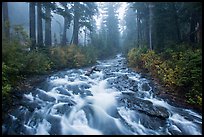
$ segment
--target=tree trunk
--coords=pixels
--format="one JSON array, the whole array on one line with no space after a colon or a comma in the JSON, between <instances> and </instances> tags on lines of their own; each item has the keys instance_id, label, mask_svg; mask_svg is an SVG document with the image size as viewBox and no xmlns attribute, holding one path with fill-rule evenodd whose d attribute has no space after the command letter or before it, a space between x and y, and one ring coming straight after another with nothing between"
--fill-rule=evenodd
<instances>
[{"instance_id":1,"label":"tree trunk","mask_svg":"<svg viewBox=\"0 0 204 137\"><path fill-rule=\"evenodd\" d=\"M140 43L141 35L141 29L140 22L139 13L137 13L137 31L138 31L137 35L137 39L138 43L137 41L138 45L137 43L138 47L140 47ZM138 12L138 11L137 10L137 12Z\"/></svg>"},{"instance_id":2,"label":"tree trunk","mask_svg":"<svg viewBox=\"0 0 204 137\"><path fill-rule=\"evenodd\" d=\"M50 46L52 45L51 36L51 10L49 6L47 6L46 9L45 13L46 11L45 29L45 45L49 47Z\"/></svg>"},{"instance_id":3,"label":"tree trunk","mask_svg":"<svg viewBox=\"0 0 204 137\"><path fill-rule=\"evenodd\" d=\"M30 25L30 33L31 45L31 49L35 49L36 43L36 35L35 20L35 3L34 2L30 2L29 7L29 11Z\"/></svg>"},{"instance_id":4,"label":"tree trunk","mask_svg":"<svg viewBox=\"0 0 204 137\"><path fill-rule=\"evenodd\" d=\"M190 43L195 43L195 33L196 35L195 31L196 23L194 13L191 13L190 26Z\"/></svg>"},{"instance_id":5,"label":"tree trunk","mask_svg":"<svg viewBox=\"0 0 204 137\"><path fill-rule=\"evenodd\" d=\"M10 36L10 27L9 23L8 8L8 3L7 2L3 2L2 4L3 14L3 27L6 39L7 38L11 37Z\"/></svg>"},{"instance_id":6,"label":"tree trunk","mask_svg":"<svg viewBox=\"0 0 204 137\"><path fill-rule=\"evenodd\" d=\"M63 35L62 42L62 46L66 46L67 40L66 34L67 30L67 24L68 22L67 17L64 17L64 24Z\"/></svg>"},{"instance_id":7,"label":"tree trunk","mask_svg":"<svg viewBox=\"0 0 204 137\"><path fill-rule=\"evenodd\" d=\"M199 22L198 33L198 37L197 35L198 39L198 42L201 43L202 43L202 18Z\"/></svg>"},{"instance_id":8,"label":"tree trunk","mask_svg":"<svg viewBox=\"0 0 204 137\"><path fill-rule=\"evenodd\" d=\"M79 24L78 9L78 4L76 1L74 4L74 21L73 36L73 44L78 45L78 38Z\"/></svg>"},{"instance_id":9,"label":"tree trunk","mask_svg":"<svg viewBox=\"0 0 204 137\"><path fill-rule=\"evenodd\" d=\"M86 28L85 26L84 33L84 46L86 46Z\"/></svg>"},{"instance_id":10,"label":"tree trunk","mask_svg":"<svg viewBox=\"0 0 204 137\"><path fill-rule=\"evenodd\" d=\"M37 4L38 19L38 24L37 22L38 26L37 29L38 27L38 37L37 35L38 42L38 46L41 47L43 46L43 36L42 21L42 6L40 2Z\"/></svg>"},{"instance_id":11,"label":"tree trunk","mask_svg":"<svg viewBox=\"0 0 204 137\"><path fill-rule=\"evenodd\" d=\"M175 32L176 30L176 34L177 40L176 38L177 42L181 42L181 38L179 26L178 20L178 16L176 10L175 3L172 3L172 10L173 8L172 12L173 10L174 19L175 23L174 21L176 29Z\"/></svg>"},{"instance_id":12,"label":"tree trunk","mask_svg":"<svg viewBox=\"0 0 204 137\"><path fill-rule=\"evenodd\" d=\"M152 15L153 17L152 12L152 6L153 6L150 2L149 5L149 46L150 50L153 50L152 43Z\"/></svg>"}]
</instances>

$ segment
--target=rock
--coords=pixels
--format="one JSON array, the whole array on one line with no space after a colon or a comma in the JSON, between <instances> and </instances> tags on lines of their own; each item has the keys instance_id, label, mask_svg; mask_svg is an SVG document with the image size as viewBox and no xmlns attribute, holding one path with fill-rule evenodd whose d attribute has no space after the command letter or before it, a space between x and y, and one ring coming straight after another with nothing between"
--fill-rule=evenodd
<instances>
[{"instance_id":1,"label":"rock","mask_svg":"<svg viewBox=\"0 0 204 137\"><path fill-rule=\"evenodd\" d=\"M143 83L141 87L142 89L142 91L149 91L150 89L150 88L148 84L149 83Z\"/></svg>"},{"instance_id":2,"label":"rock","mask_svg":"<svg viewBox=\"0 0 204 137\"><path fill-rule=\"evenodd\" d=\"M49 123L51 124L51 128L49 133L52 135L58 135L62 134L61 131L61 127L62 129L61 124L61 119L59 118L54 116L48 115L46 118Z\"/></svg>"},{"instance_id":3,"label":"rock","mask_svg":"<svg viewBox=\"0 0 204 137\"><path fill-rule=\"evenodd\" d=\"M68 85L66 86L67 90L72 91L73 91L73 94L80 94L81 92L81 91L78 86L79 85Z\"/></svg>"},{"instance_id":4,"label":"rock","mask_svg":"<svg viewBox=\"0 0 204 137\"><path fill-rule=\"evenodd\" d=\"M70 112L72 108L72 106L76 105L76 103L74 101L70 100L68 100L70 101L66 104L61 105L54 108L56 109L58 114L62 115L66 113L67 111Z\"/></svg>"},{"instance_id":5,"label":"rock","mask_svg":"<svg viewBox=\"0 0 204 137\"><path fill-rule=\"evenodd\" d=\"M40 104L37 102L29 102L25 101L27 102L22 102L22 106L26 107L30 112L33 112L36 108L39 109L41 108Z\"/></svg>"},{"instance_id":6,"label":"rock","mask_svg":"<svg viewBox=\"0 0 204 137\"><path fill-rule=\"evenodd\" d=\"M56 100L54 97L48 95L48 93L47 95L45 91L39 90L38 89L39 93L38 91L38 97L42 100L46 101L53 102Z\"/></svg>"},{"instance_id":7,"label":"rock","mask_svg":"<svg viewBox=\"0 0 204 137\"><path fill-rule=\"evenodd\" d=\"M146 114L151 116L155 116L160 118L164 118L164 119L169 117L169 114L167 109L163 107L159 106L154 106L152 102L150 101L141 99L134 96L129 95L125 94L127 95L123 95L120 99L119 97L119 104L121 100L127 107L131 109L140 111Z\"/></svg>"},{"instance_id":8,"label":"rock","mask_svg":"<svg viewBox=\"0 0 204 137\"><path fill-rule=\"evenodd\" d=\"M67 96L71 96L71 95L66 89L62 88L56 88L56 90L58 90L60 94L67 95Z\"/></svg>"},{"instance_id":9,"label":"rock","mask_svg":"<svg viewBox=\"0 0 204 137\"><path fill-rule=\"evenodd\" d=\"M81 97L92 96L93 96L93 95L90 90L83 90L83 94L82 92Z\"/></svg>"},{"instance_id":10,"label":"rock","mask_svg":"<svg viewBox=\"0 0 204 137\"><path fill-rule=\"evenodd\" d=\"M113 86L120 91L125 91L130 90L135 92L138 91L138 87L137 85L138 83L134 80L130 79L127 75L121 75L116 78L114 79L108 79L108 83L112 86Z\"/></svg>"},{"instance_id":11,"label":"rock","mask_svg":"<svg viewBox=\"0 0 204 137\"><path fill-rule=\"evenodd\" d=\"M62 96L58 97L58 102L64 102L73 104L77 104L75 102L70 99L70 97L66 96Z\"/></svg>"},{"instance_id":12,"label":"rock","mask_svg":"<svg viewBox=\"0 0 204 137\"><path fill-rule=\"evenodd\" d=\"M149 129L155 130L159 130L161 128L159 127L164 127L166 125L166 121L165 119L161 119L157 117L153 117L148 115L145 115L141 112L136 112L133 118L135 118L132 120L139 122L139 120L141 124L145 127Z\"/></svg>"},{"instance_id":13,"label":"rock","mask_svg":"<svg viewBox=\"0 0 204 137\"><path fill-rule=\"evenodd\" d=\"M174 135L182 135L182 133L180 129L174 125L171 125L168 129L171 134Z\"/></svg>"},{"instance_id":14,"label":"rock","mask_svg":"<svg viewBox=\"0 0 204 137\"><path fill-rule=\"evenodd\" d=\"M78 86L80 87L78 88L83 89L89 89L91 86L87 84L82 84Z\"/></svg>"}]
</instances>

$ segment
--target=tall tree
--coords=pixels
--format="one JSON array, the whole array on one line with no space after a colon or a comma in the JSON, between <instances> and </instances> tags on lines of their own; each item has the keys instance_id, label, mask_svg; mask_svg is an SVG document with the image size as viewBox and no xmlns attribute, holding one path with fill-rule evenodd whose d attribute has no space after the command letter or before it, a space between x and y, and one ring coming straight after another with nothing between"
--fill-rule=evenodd
<instances>
[{"instance_id":1,"label":"tall tree","mask_svg":"<svg viewBox=\"0 0 204 137\"><path fill-rule=\"evenodd\" d=\"M39 47L43 46L43 36L42 21L42 4L43 3L39 2L37 4L37 26L38 30L37 28L38 32L37 30L38 33L37 38L38 42L38 46L41 46Z\"/></svg>"},{"instance_id":2,"label":"tall tree","mask_svg":"<svg viewBox=\"0 0 204 137\"><path fill-rule=\"evenodd\" d=\"M45 6L43 6L45 10L45 18L44 16L45 22L45 46L50 47L48 46L52 46L52 39L51 26L52 16L51 11L54 11L55 13L56 7L56 3L54 2L47 2L42 4Z\"/></svg>"},{"instance_id":3,"label":"tall tree","mask_svg":"<svg viewBox=\"0 0 204 137\"><path fill-rule=\"evenodd\" d=\"M73 35L73 44L78 45L78 39L79 25L79 9L80 11L79 6L79 2L74 2L74 7L73 5L74 13L74 20Z\"/></svg>"},{"instance_id":4,"label":"tall tree","mask_svg":"<svg viewBox=\"0 0 204 137\"><path fill-rule=\"evenodd\" d=\"M78 45L78 39L79 29L85 26L86 26L87 29L91 30L92 28L91 24L91 20L93 16L97 11L97 7L95 3L93 2L74 2L73 9L74 16L73 23L74 23L73 26L73 44Z\"/></svg>"},{"instance_id":5,"label":"tall tree","mask_svg":"<svg viewBox=\"0 0 204 137\"><path fill-rule=\"evenodd\" d=\"M150 42L149 39L150 22L149 17L150 17L149 14L149 3L139 2L134 2L132 6L132 7L136 14L136 18L137 34L137 46L140 47L145 45Z\"/></svg>"},{"instance_id":6,"label":"tall tree","mask_svg":"<svg viewBox=\"0 0 204 137\"><path fill-rule=\"evenodd\" d=\"M67 33L67 29L69 29L72 19L71 10L71 4L73 3L69 2L60 2L60 5L63 7L61 8L58 7L56 11L57 14L61 15L64 19L64 25L62 38L61 45L64 46L65 46L67 42L67 38L66 33Z\"/></svg>"},{"instance_id":7,"label":"tall tree","mask_svg":"<svg viewBox=\"0 0 204 137\"><path fill-rule=\"evenodd\" d=\"M29 13L30 27L30 33L31 45L31 49L35 49L36 45L36 34L35 19L35 7L36 3L34 2L30 2L29 5Z\"/></svg>"},{"instance_id":8,"label":"tall tree","mask_svg":"<svg viewBox=\"0 0 204 137\"><path fill-rule=\"evenodd\" d=\"M107 28L107 34L108 32L107 42L109 46L110 52L111 52L115 53L119 48L119 39L120 35L119 28L119 22L118 15L117 11L119 7L120 6L115 3L109 2L109 4L108 2L106 6L107 8L107 18L106 16L105 21Z\"/></svg>"},{"instance_id":9,"label":"tall tree","mask_svg":"<svg viewBox=\"0 0 204 137\"><path fill-rule=\"evenodd\" d=\"M9 38L10 36L10 28L9 23L8 8L8 2L4 2L2 3L3 15L3 28L5 35L6 38Z\"/></svg>"},{"instance_id":10,"label":"tall tree","mask_svg":"<svg viewBox=\"0 0 204 137\"><path fill-rule=\"evenodd\" d=\"M45 11L46 15L45 26L45 45L47 46L51 46L52 45L51 36L51 10L49 6L46 6L46 10Z\"/></svg>"},{"instance_id":11,"label":"tall tree","mask_svg":"<svg viewBox=\"0 0 204 137\"><path fill-rule=\"evenodd\" d=\"M153 50L152 41L152 18L153 14L152 10L153 6L151 2L150 2L148 6L149 10L149 47L152 51Z\"/></svg>"},{"instance_id":12,"label":"tall tree","mask_svg":"<svg viewBox=\"0 0 204 137\"><path fill-rule=\"evenodd\" d=\"M131 9L133 8L130 8L132 4L133 3L128 3L127 10L126 8L124 19L124 23L125 29L123 33L123 39L124 37L123 46L124 44L123 48L125 49L123 49L125 53L129 51L132 48L134 48L132 47L136 45L134 45L136 41L136 36L137 32L136 27L136 13Z\"/></svg>"}]
</instances>

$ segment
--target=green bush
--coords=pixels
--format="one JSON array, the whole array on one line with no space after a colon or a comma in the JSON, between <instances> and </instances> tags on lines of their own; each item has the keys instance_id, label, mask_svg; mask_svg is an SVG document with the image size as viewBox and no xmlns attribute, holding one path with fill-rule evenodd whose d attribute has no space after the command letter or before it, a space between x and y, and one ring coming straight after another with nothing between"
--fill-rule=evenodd
<instances>
[{"instance_id":1,"label":"green bush","mask_svg":"<svg viewBox=\"0 0 204 137\"><path fill-rule=\"evenodd\" d=\"M153 76L159 78L161 82L167 86L171 87L173 89L181 89L185 90L185 95L187 98L187 102L191 104L196 104L201 106L202 104L202 53L200 49L194 50L190 49L186 49L186 45L181 45L181 47L176 49L177 50L167 49L162 53L158 54L150 50L145 53L141 53L141 51L136 48L131 49L128 54L128 61L130 66L143 69L147 69L152 75Z\"/></svg>"},{"instance_id":2,"label":"green bush","mask_svg":"<svg viewBox=\"0 0 204 137\"><path fill-rule=\"evenodd\" d=\"M9 78L8 80L9 77L7 73L7 72L11 70L10 69L3 61L2 66L2 96L5 97L3 96L8 96L9 92L10 94L11 88L11 84L9 82Z\"/></svg>"},{"instance_id":3,"label":"green bush","mask_svg":"<svg viewBox=\"0 0 204 137\"><path fill-rule=\"evenodd\" d=\"M135 48L131 49L128 53L128 62L130 66L135 66L133 67L138 66L139 67L140 66L142 62L141 61L141 56L142 54L147 52L147 48Z\"/></svg>"},{"instance_id":4,"label":"green bush","mask_svg":"<svg viewBox=\"0 0 204 137\"><path fill-rule=\"evenodd\" d=\"M24 60L24 64L25 66L22 73L25 73L30 75L31 74L43 74L50 70L51 69L51 65L52 63L48 57L47 55L42 52L36 51L31 51L25 56Z\"/></svg>"},{"instance_id":5,"label":"green bush","mask_svg":"<svg viewBox=\"0 0 204 137\"><path fill-rule=\"evenodd\" d=\"M56 69L63 68L69 68L80 67L88 65L95 62L96 60L96 56L94 56L94 50L91 50L90 47L81 47L74 45L68 45L70 46L62 47L55 47L50 49L50 51L49 56L52 62L53 62L52 67Z\"/></svg>"}]
</instances>

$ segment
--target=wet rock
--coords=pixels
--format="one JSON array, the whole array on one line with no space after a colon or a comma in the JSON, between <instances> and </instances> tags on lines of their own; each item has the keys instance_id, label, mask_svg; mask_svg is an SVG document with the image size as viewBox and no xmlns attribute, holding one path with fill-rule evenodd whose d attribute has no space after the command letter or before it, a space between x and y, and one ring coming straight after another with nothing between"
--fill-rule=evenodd
<instances>
[{"instance_id":1,"label":"wet rock","mask_svg":"<svg viewBox=\"0 0 204 137\"><path fill-rule=\"evenodd\" d=\"M47 121L51 124L51 128L49 132L51 136L52 135L58 135L62 134L61 131L61 127L62 129L61 124L61 119L57 117L49 115L50 116L46 117Z\"/></svg>"},{"instance_id":2,"label":"wet rock","mask_svg":"<svg viewBox=\"0 0 204 137\"><path fill-rule=\"evenodd\" d=\"M84 84L79 85L79 88L82 89L89 89L91 86L87 84L84 83Z\"/></svg>"},{"instance_id":3,"label":"wet rock","mask_svg":"<svg viewBox=\"0 0 204 137\"><path fill-rule=\"evenodd\" d=\"M174 125L171 125L168 129L169 132L173 135L182 135L182 133L180 129Z\"/></svg>"},{"instance_id":4,"label":"wet rock","mask_svg":"<svg viewBox=\"0 0 204 137\"><path fill-rule=\"evenodd\" d=\"M116 77L120 80L128 80L128 76L126 75L123 75Z\"/></svg>"},{"instance_id":5,"label":"wet rock","mask_svg":"<svg viewBox=\"0 0 204 137\"><path fill-rule=\"evenodd\" d=\"M88 79L88 78L83 76L80 76L79 79L83 81L89 80Z\"/></svg>"},{"instance_id":6,"label":"wet rock","mask_svg":"<svg viewBox=\"0 0 204 137\"><path fill-rule=\"evenodd\" d=\"M119 90L119 91L123 91L130 90L135 92L138 91L138 86L136 81L131 79L126 75L121 75L116 78L114 79L108 79L108 83L112 86Z\"/></svg>"},{"instance_id":7,"label":"wet rock","mask_svg":"<svg viewBox=\"0 0 204 137\"><path fill-rule=\"evenodd\" d=\"M41 100L52 102L54 102L56 99L54 97L50 96L44 92L40 90L39 89L38 96Z\"/></svg>"},{"instance_id":8,"label":"wet rock","mask_svg":"<svg viewBox=\"0 0 204 137\"><path fill-rule=\"evenodd\" d=\"M142 115L144 116L140 116L140 121L143 126L144 124L144 127L154 130L158 130L161 128L159 127L164 127L166 123L165 119L161 119L157 117L147 116L149 115Z\"/></svg>"},{"instance_id":9,"label":"wet rock","mask_svg":"<svg viewBox=\"0 0 204 137\"><path fill-rule=\"evenodd\" d=\"M71 96L71 95L66 89L62 88L56 88L56 90L58 90L60 94L67 95L67 96Z\"/></svg>"},{"instance_id":10,"label":"wet rock","mask_svg":"<svg viewBox=\"0 0 204 137\"><path fill-rule=\"evenodd\" d=\"M88 96L93 96L93 95L90 90L81 90L84 91L80 94L82 98Z\"/></svg>"},{"instance_id":11,"label":"wet rock","mask_svg":"<svg viewBox=\"0 0 204 137\"><path fill-rule=\"evenodd\" d=\"M26 102L28 101L24 102L24 101L20 104L25 107L31 112L33 112L36 108L39 109L41 108L40 104L37 102Z\"/></svg>"},{"instance_id":12,"label":"wet rock","mask_svg":"<svg viewBox=\"0 0 204 137\"><path fill-rule=\"evenodd\" d=\"M135 93L133 92L122 92L122 94L127 95L134 96Z\"/></svg>"},{"instance_id":13,"label":"wet rock","mask_svg":"<svg viewBox=\"0 0 204 137\"><path fill-rule=\"evenodd\" d=\"M115 77L115 74L110 72L106 72L103 77L103 79L110 78L111 77Z\"/></svg>"},{"instance_id":14,"label":"wet rock","mask_svg":"<svg viewBox=\"0 0 204 137\"><path fill-rule=\"evenodd\" d=\"M71 97L66 96L62 96L58 98L58 102L64 102L69 103L71 99L69 98ZM75 103L75 102L74 101L74 103Z\"/></svg>"},{"instance_id":15,"label":"wet rock","mask_svg":"<svg viewBox=\"0 0 204 137\"><path fill-rule=\"evenodd\" d=\"M72 91L73 91L73 94L80 94L81 92L81 91L78 86L79 85L70 85L66 86L67 90Z\"/></svg>"},{"instance_id":16,"label":"wet rock","mask_svg":"<svg viewBox=\"0 0 204 137\"><path fill-rule=\"evenodd\" d=\"M151 116L155 116L160 118L164 118L164 119L169 117L169 114L167 109L163 107L159 106L154 106L152 102L150 101L141 99L134 96L127 95L123 95L119 100L119 102L121 101L126 104L124 105L131 109L140 111L146 114Z\"/></svg>"},{"instance_id":17,"label":"wet rock","mask_svg":"<svg viewBox=\"0 0 204 137\"><path fill-rule=\"evenodd\" d=\"M142 91L149 91L150 89L150 88L148 84L149 83L143 83L141 87L142 89Z\"/></svg>"},{"instance_id":18,"label":"wet rock","mask_svg":"<svg viewBox=\"0 0 204 137\"><path fill-rule=\"evenodd\" d=\"M70 102L59 106L55 108L57 111L57 113L61 114L61 115L67 112L67 111L70 112L72 108L72 106L76 105L76 103L74 101L70 100L68 101Z\"/></svg>"}]
</instances>

